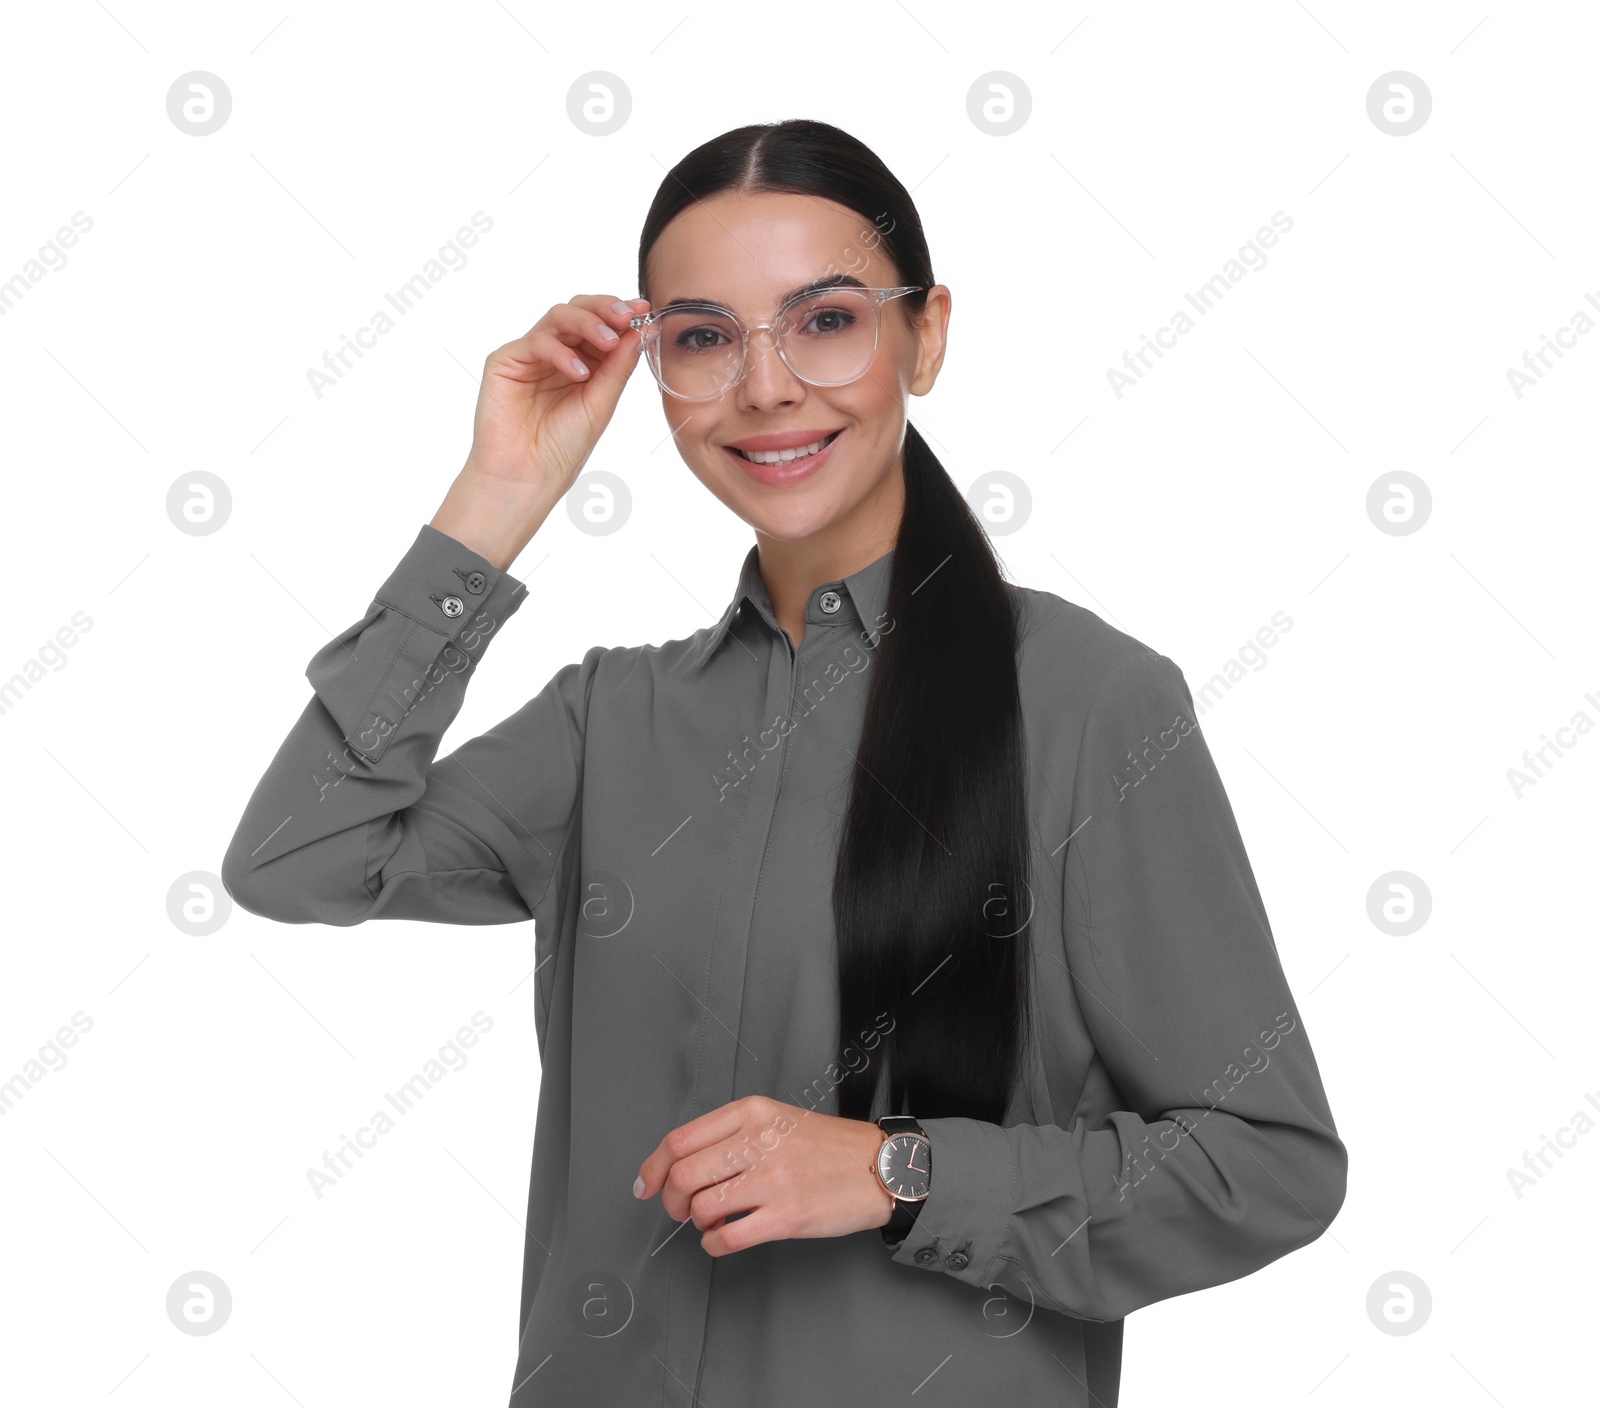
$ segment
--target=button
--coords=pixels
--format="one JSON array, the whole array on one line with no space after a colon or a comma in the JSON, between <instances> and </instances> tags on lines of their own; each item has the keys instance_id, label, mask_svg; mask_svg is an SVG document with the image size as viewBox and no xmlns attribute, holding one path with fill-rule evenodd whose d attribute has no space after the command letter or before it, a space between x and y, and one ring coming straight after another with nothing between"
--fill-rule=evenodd
<instances>
[{"instance_id":1,"label":"button","mask_svg":"<svg viewBox=\"0 0 1600 1408\"><path fill-rule=\"evenodd\" d=\"M453 618L460 616L465 610L464 604L460 598L452 595L444 597L440 603L441 609L446 616Z\"/></svg>"},{"instance_id":2,"label":"button","mask_svg":"<svg viewBox=\"0 0 1600 1408\"><path fill-rule=\"evenodd\" d=\"M918 1250L914 1255L914 1260L920 1264L925 1265L932 1264L937 1258L937 1253L930 1245Z\"/></svg>"},{"instance_id":3,"label":"button","mask_svg":"<svg viewBox=\"0 0 1600 1408\"><path fill-rule=\"evenodd\" d=\"M968 1264L969 1259L965 1252L959 1250L951 1253L946 1260L947 1269L958 1271L965 1268Z\"/></svg>"},{"instance_id":4,"label":"button","mask_svg":"<svg viewBox=\"0 0 1600 1408\"><path fill-rule=\"evenodd\" d=\"M475 594L482 594L486 588L487 582L485 575L480 572L474 571L466 579L466 587L469 593Z\"/></svg>"},{"instance_id":5,"label":"button","mask_svg":"<svg viewBox=\"0 0 1600 1408\"><path fill-rule=\"evenodd\" d=\"M822 594L819 600L820 610L830 615L836 613L842 605L842 599L839 593L831 589Z\"/></svg>"}]
</instances>

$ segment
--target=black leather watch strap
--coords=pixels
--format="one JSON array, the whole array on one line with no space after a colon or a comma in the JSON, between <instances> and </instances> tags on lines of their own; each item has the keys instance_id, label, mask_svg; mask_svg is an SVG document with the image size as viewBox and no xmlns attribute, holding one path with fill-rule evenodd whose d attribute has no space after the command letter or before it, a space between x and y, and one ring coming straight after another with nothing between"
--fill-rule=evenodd
<instances>
[{"instance_id":1,"label":"black leather watch strap","mask_svg":"<svg viewBox=\"0 0 1600 1408\"><path fill-rule=\"evenodd\" d=\"M913 1227L923 1206L923 1200L907 1201L896 1199L889 1221L879 1229L886 1245L897 1247ZM915 1118L910 1116L887 1116L880 1118L877 1122L886 1135L913 1133L926 1137L926 1132ZM930 1144L930 1177L931 1173L931 1148Z\"/></svg>"}]
</instances>

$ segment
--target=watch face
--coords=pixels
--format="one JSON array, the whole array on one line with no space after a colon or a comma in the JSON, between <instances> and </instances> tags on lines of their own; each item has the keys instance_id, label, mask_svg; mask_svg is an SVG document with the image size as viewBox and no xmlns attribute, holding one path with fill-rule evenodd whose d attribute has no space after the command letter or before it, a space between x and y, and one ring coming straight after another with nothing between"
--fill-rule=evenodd
<instances>
[{"instance_id":1,"label":"watch face","mask_svg":"<svg viewBox=\"0 0 1600 1408\"><path fill-rule=\"evenodd\" d=\"M906 1132L887 1137L878 1153L878 1174L886 1189L897 1199L920 1202L930 1194L930 1144L926 1137Z\"/></svg>"}]
</instances>

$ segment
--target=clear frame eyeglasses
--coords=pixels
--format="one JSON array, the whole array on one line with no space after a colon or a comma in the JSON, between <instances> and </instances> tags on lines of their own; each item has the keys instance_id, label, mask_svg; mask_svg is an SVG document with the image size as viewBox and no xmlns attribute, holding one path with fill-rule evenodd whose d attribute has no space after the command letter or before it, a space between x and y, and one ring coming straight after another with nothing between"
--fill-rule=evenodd
<instances>
[{"instance_id":1,"label":"clear frame eyeglasses","mask_svg":"<svg viewBox=\"0 0 1600 1408\"><path fill-rule=\"evenodd\" d=\"M807 289L788 299L770 321L747 325L730 310L712 303L677 304L630 319L629 326L639 333L653 373L664 392L684 400L708 400L721 395L743 376L747 360L747 347L751 334L766 331L785 365L797 378L817 386L840 386L859 379L873 359L878 343L880 305L890 300L923 290L924 285L873 289L849 284Z\"/></svg>"}]
</instances>

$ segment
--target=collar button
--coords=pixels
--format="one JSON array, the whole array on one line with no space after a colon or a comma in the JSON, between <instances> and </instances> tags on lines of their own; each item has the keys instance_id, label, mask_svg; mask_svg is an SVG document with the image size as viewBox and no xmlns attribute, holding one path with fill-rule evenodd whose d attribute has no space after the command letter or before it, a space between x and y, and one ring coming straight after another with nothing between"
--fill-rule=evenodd
<instances>
[{"instance_id":1,"label":"collar button","mask_svg":"<svg viewBox=\"0 0 1600 1408\"><path fill-rule=\"evenodd\" d=\"M831 615L839 611L842 604L842 598L838 592L829 589L821 595L818 605L823 612Z\"/></svg>"}]
</instances>

